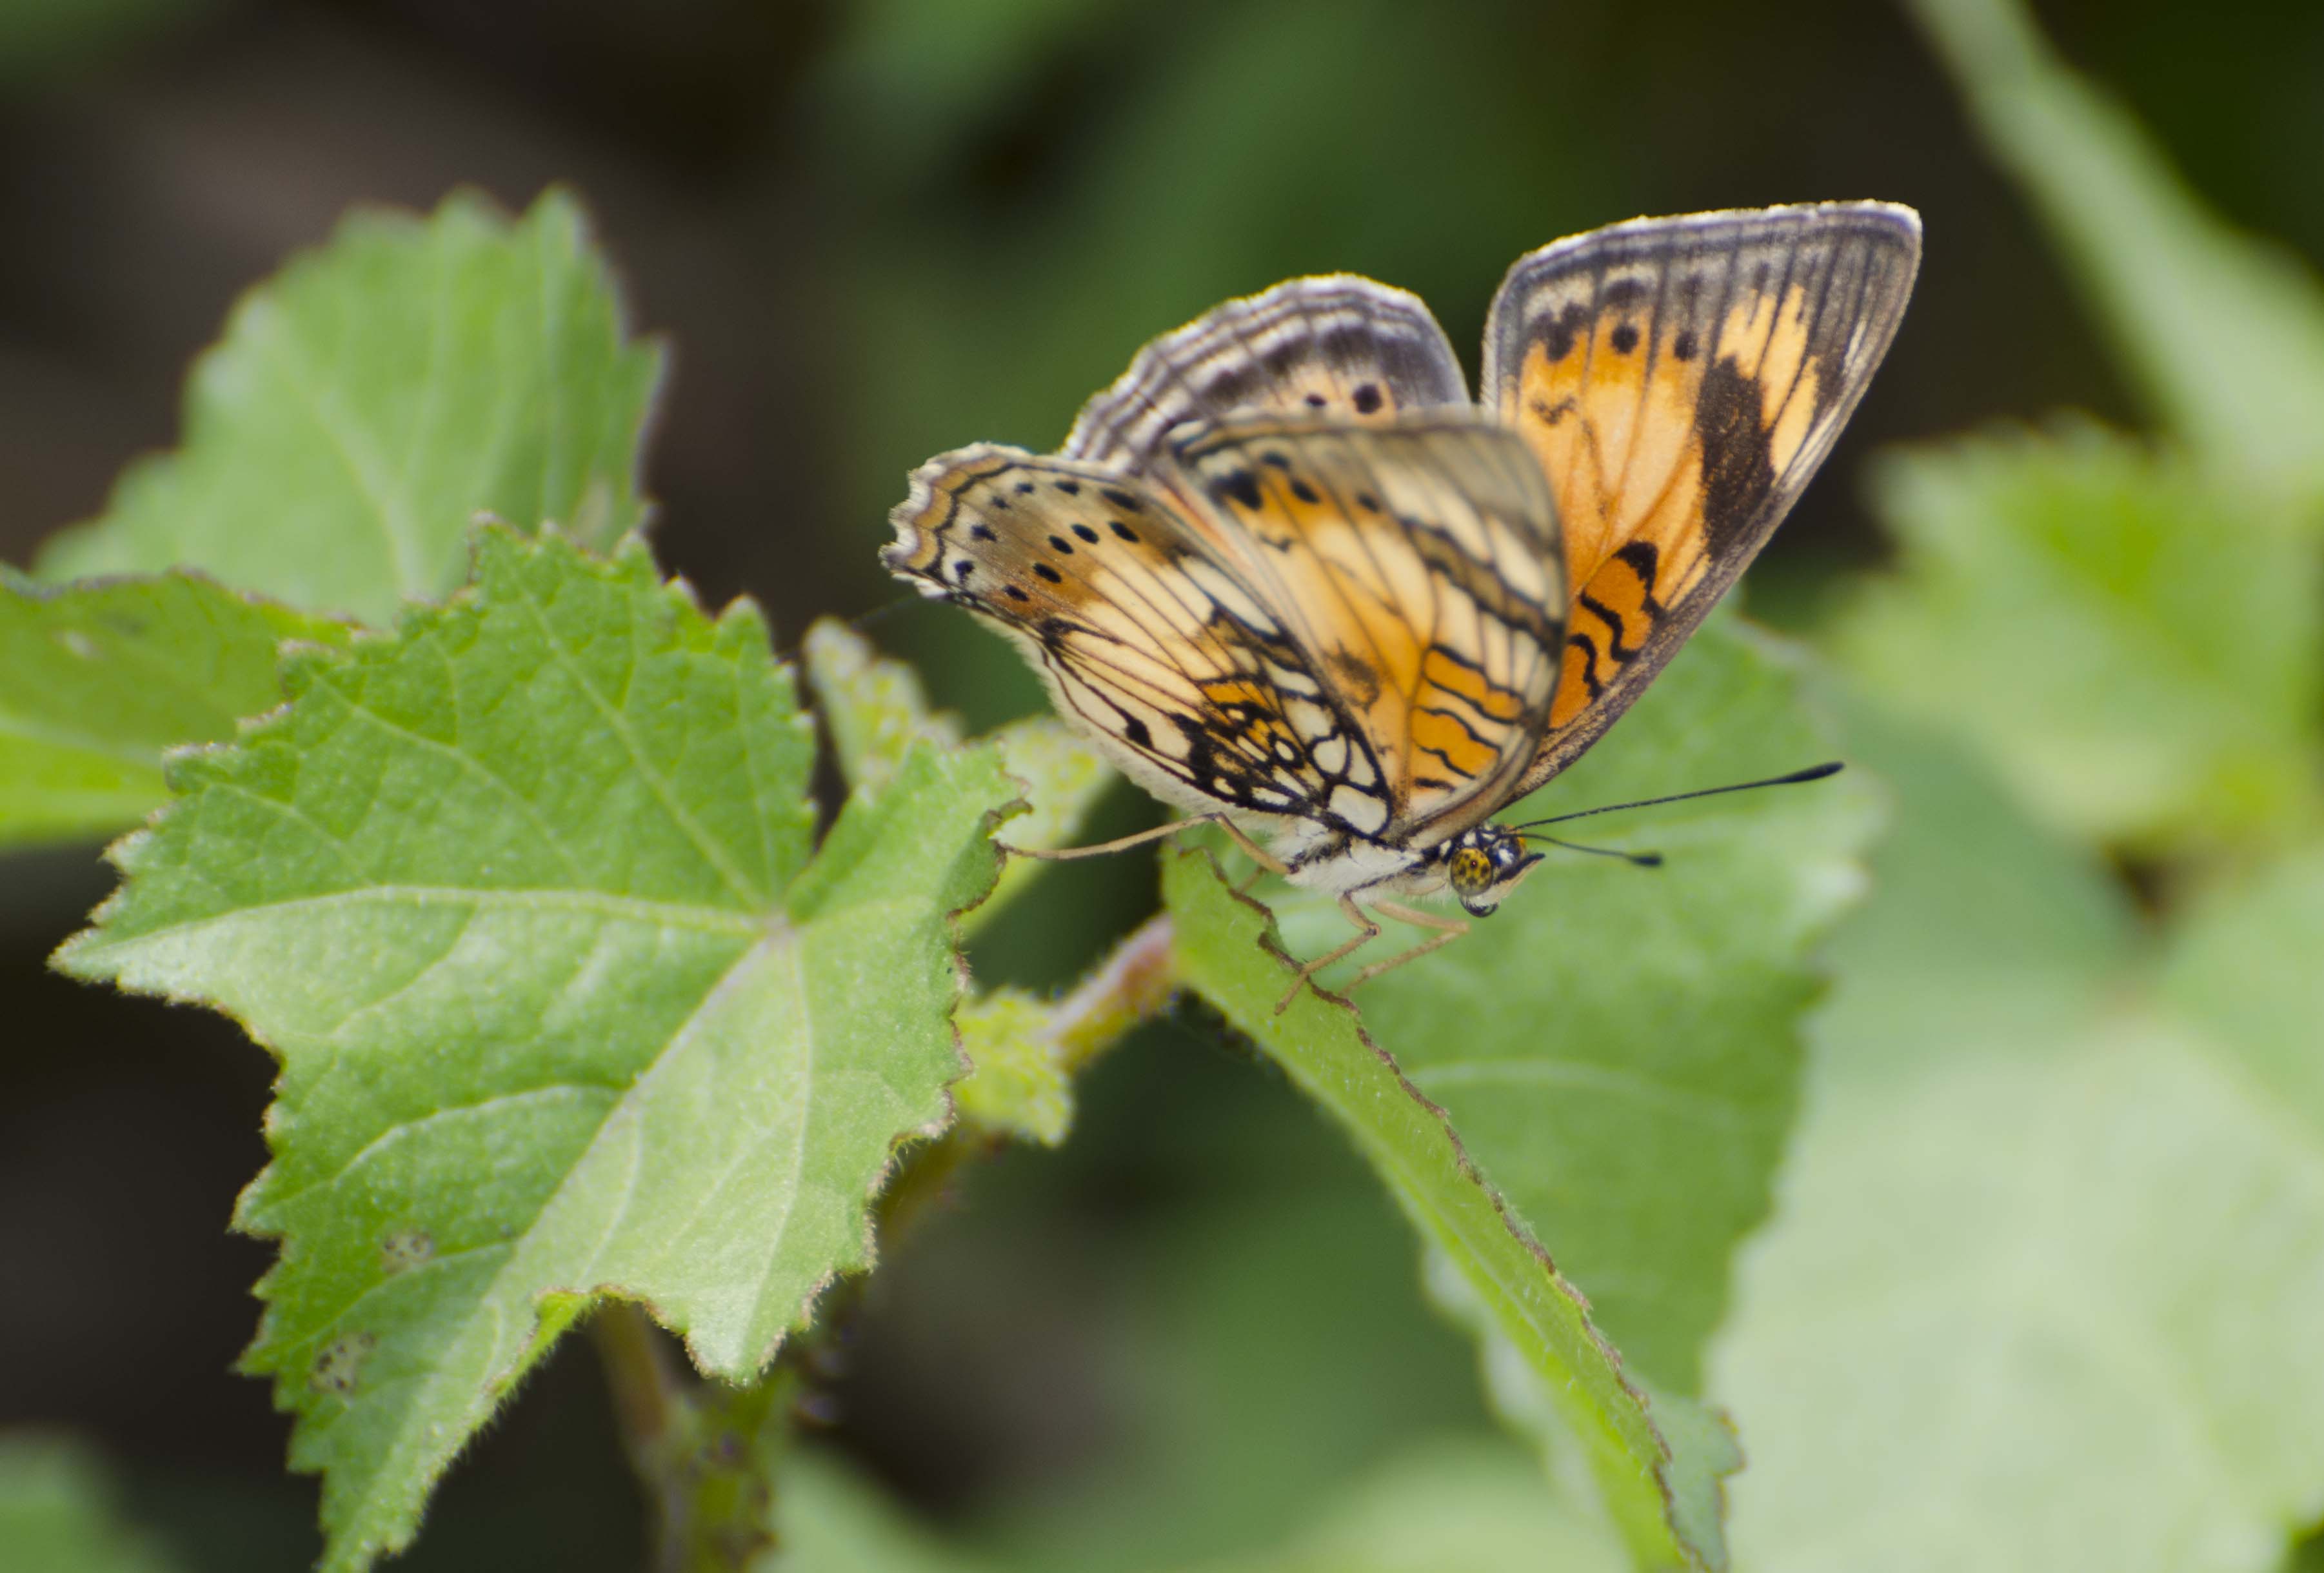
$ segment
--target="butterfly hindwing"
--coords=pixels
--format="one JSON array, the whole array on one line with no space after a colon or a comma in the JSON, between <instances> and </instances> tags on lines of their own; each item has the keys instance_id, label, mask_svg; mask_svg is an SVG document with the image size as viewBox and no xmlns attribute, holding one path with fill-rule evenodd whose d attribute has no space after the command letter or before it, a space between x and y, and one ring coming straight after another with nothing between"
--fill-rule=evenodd
<instances>
[{"instance_id":1,"label":"butterfly hindwing","mask_svg":"<svg viewBox=\"0 0 2324 1573\"><path fill-rule=\"evenodd\" d=\"M891 514L898 538L882 555L892 572L985 618L1019 643L1047 681L1060 713L1089 735L1124 772L1167 800L1199 811L1224 809L1338 826L1352 806L1356 819L1371 823L1383 775L1359 728L1333 702L1277 614L1161 495L1116 469L991 444L941 454L915 473L909 495Z\"/></svg>"},{"instance_id":2,"label":"butterfly hindwing","mask_svg":"<svg viewBox=\"0 0 2324 1573\"><path fill-rule=\"evenodd\" d=\"M1290 280L1251 297L1232 300L1141 348L1125 375L1084 406L1062 454L1142 473L1166 450L1172 434L1192 422L1213 424L1258 413L1329 415L1361 421L1388 420L1403 411L1471 403L1466 380L1447 338L1423 302L1409 293L1350 274Z\"/></svg>"},{"instance_id":3,"label":"butterfly hindwing","mask_svg":"<svg viewBox=\"0 0 2324 1573\"><path fill-rule=\"evenodd\" d=\"M1555 685L1566 592L1548 483L1521 440L1471 409L1440 409L1362 427L1326 416L1255 417L1194 431L1157 470L1179 491L1198 497L1239 575L1281 621L1342 713L1354 719L1388 777L1383 823L1360 823L1362 806L1350 802L1342 814L1366 834L1400 843L1442 839L1495 810L1535 753Z\"/></svg>"},{"instance_id":4,"label":"butterfly hindwing","mask_svg":"<svg viewBox=\"0 0 2324 1573\"><path fill-rule=\"evenodd\" d=\"M1517 790L1529 791L1572 762L1625 710L1765 543L1821 461L1893 338L1917 268L1920 226L1909 208L1851 202L1635 221L1559 242L1518 260L1493 303L1487 332L1482 403L1526 441L1555 489L1573 606L1547 734Z\"/></svg>"}]
</instances>

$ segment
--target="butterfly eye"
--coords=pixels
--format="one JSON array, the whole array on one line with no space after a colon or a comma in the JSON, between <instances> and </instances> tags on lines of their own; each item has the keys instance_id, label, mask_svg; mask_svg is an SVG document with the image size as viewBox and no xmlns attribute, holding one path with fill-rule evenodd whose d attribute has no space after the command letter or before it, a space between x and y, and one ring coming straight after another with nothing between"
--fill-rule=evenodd
<instances>
[{"instance_id":1,"label":"butterfly eye","mask_svg":"<svg viewBox=\"0 0 2324 1573\"><path fill-rule=\"evenodd\" d=\"M1456 893L1465 897L1476 894L1489 886L1496 876L1491 857L1473 845L1461 848L1452 854L1448 865L1449 877Z\"/></svg>"}]
</instances>

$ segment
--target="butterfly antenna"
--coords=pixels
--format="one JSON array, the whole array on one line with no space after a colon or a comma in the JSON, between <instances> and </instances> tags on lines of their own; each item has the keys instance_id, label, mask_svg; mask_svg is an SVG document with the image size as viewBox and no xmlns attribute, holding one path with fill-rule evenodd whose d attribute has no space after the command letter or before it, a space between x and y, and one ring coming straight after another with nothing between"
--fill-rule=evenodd
<instances>
[{"instance_id":1,"label":"butterfly antenna","mask_svg":"<svg viewBox=\"0 0 2324 1573\"><path fill-rule=\"evenodd\" d=\"M1583 853L1618 858L1636 866L1650 868L1661 866L1665 860L1660 853L1636 854L1611 848L1578 844L1538 833L1521 834L1520 838L1528 843L1538 842Z\"/></svg>"},{"instance_id":2,"label":"butterfly antenna","mask_svg":"<svg viewBox=\"0 0 2324 1573\"><path fill-rule=\"evenodd\" d=\"M1656 806L1716 795L1821 780L1837 773L1845 767L1841 762L1829 762L1780 776L1606 806L1550 817L1508 828L1519 830L1631 809Z\"/></svg>"}]
</instances>

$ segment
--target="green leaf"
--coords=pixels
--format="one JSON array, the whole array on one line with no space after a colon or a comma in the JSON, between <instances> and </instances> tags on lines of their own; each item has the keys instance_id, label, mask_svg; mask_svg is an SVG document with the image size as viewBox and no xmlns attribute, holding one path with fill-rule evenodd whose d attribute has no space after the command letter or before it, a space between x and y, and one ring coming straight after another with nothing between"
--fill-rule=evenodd
<instances>
[{"instance_id":1,"label":"green leaf","mask_svg":"<svg viewBox=\"0 0 2324 1573\"><path fill-rule=\"evenodd\" d=\"M476 587L344 654L304 656L287 667L292 701L227 747L180 756L171 773L179 800L117 852L125 888L60 957L68 971L229 1011L281 1059L279 1100L267 1119L275 1161L244 1197L238 1224L284 1241L250 1367L275 1376L279 1402L301 1412L293 1463L323 1473L330 1568L355 1568L409 1541L429 1485L538 1355L601 1292L643 1302L710 1374L739 1382L759 1372L833 1276L870 1263L867 1205L899 1141L945 1123L945 1087L962 1069L947 1019L959 985L947 921L991 884L991 819L1015 793L993 750L914 751L879 799L853 800L810 859L812 734L746 603L712 622L631 542L611 564L495 528L480 535Z\"/></svg>"},{"instance_id":2,"label":"green leaf","mask_svg":"<svg viewBox=\"0 0 2324 1573\"><path fill-rule=\"evenodd\" d=\"M1022 991L1005 987L963 1004L954 1016L963 1050L973 1069L955 1088L955 1100L963 1118L993 1131L1050 1146L1061 1145L1070 1125L1073 1109L1071 1075L1063 1049L1052 1031L1052 1006Z\"/></svg>"},{"instance_id":3,"label":"green leaf","mask_svg":"<svg viewBox=\"0 0 2324 1573\"><path fill-rule=\"evenodd\" d=\"M959 745L964 735L956 717L932 710L916 671L908 664L880 656L870 641L835 619L824 618L811 625L800 649L805 672L811 686L841 773L853 790L876 793L889 784L916 744L926 742L943 748Z\"/></svg>"},{"instance_id":4,"label":"green leaf","mask_svg":"<svg viewBox=\"0 0 2324 1573\"><path fill-rule=\"evenodd\" d=\"M198 576L182 573L49 589L0 567L0 845L111 836L134 824L165 799L161 752L171 745L224 740L237 720L281 701L275 654L282 640L343 644L347 627L229 591Z\"/></svg>"},{"instance_id":5,"label":"green leaf","mask_svg":"<svg viewBox=\"0 0 2324 1573\"><path fill-rule=\"evenodd\" d=\"M1681 1541L1665 1513L1674 1473L1640 1393L1622 1376L1618 1357L1590 1324L1581 1300L1470 1161L1441 1110L1428 1102L1361 1030L1351 1010L1303 989L1281 1016L1273 1010L1292 975L1265 909L1231 891L1207 851L1199 848L1164 854L1164 897L1177 926L1180 967L1187 980L1284 1068L1302 1090L1336 1117L1427 1241L1443 1250L1527 1365L1539 1374L1586 1459L1611 1516L1637 1559L1650 1567L1724 1566L1722 1545Z\"/></svg>"},{"instance_id":6,"label":"green leaf","mask_svg":"<svg viewBox=\"0 0 2324 1573\"><path fill-rule=\"evenodd\" d=\"M124 1522L112 1484L95 1457L86 1449L63 1439L21 1433L0 1435L0 1541L10 1573L163 1573L172 1563L145 1537Z\"/></svg>"},{"instance_id":7,"label":"green leaf","mask_svg":"<svg viewBox=\"0 0 2324 1573\"><path fill-rule=\"evenodd\" d=\"M2266 866L2239 885L2215 893L2190 915L2162 982L2164 997L2190 1022L2200 1024L2249 1079L2255 1096L2304 1130L2304 1140L2324 1152L2324 1048L2318 1034L2324 1019L2324 969L2318 938L2324 935L2324 848L2311 847Z\"/></svg>"},{"instance_id":8,"label":"green leaf","mask_svg":"<svg viewBox=\"0 0 2324 1573\"><path fill-rule=\"evenodd\" d=\"M803 646L806 669L842 771L852 789L876 793L887 784L914 743L922 741L944 747L957 745L964 733L957 717L931 709L918 675L908 664L878 655L867 639L827 618L812 625ZM1092 746L1051 717L1036 717L1012 723L991 735L1024 791L1026 810L1010 821L1006 840L1012 847L1043 851L1067 846L1077 827L1115 780L1114 773ZM1042 867L1038 859L1008 859L993 895L963 918L968 932L973 932L994 916ZM1006 1011L989 1015L986 1026L997 1025Z\"/></svg>"},{"instance_id":9,"label":"green leaf","mask_svg":"<svg viewBox=\"0 0 2324 1573\"><path fill-rule=\"evenodd\" d=\"M1631 1564L1604 1530L1556 1497L1526 1457L1506 1446L1466 1439L1417 1447L1379 1467L1319 1515L1315 1524L1289 1545L1271 1554L1204 1565L1203 1573L1625 1573Z\"/></svg>"},{"instance_id":10,"label":"green leaf","mask_svg":"<svg viewBox=\"0 0 2324 1573\"><path fill-rule=\"evenodd\" d=\"M1840 986L1818 1024L1819 1083L1786 1182L1784 1211L1749 1257L1713 1386L1743 1421L1752 1465L1733 1485L1738 1557L1764 1568L2193 1570L2268 1568L2324 1498L2324 1100L2314 1075L2315 968L2269 961L2324 954L2324 861L2312 855L2218 902L2173 948L2161 986L2103 870L2020 821L1996 789L1941 746L1886 724L1857 728L1855 745L1880 759L1899 791L1899 832L1878 860L1876 900L1836 945Z\"/></svg>"},{"instance_id":11,"label":"green leaf","mask_svg":"<svg viewBox=\"0 0 2324 1573\"><path fill-rule=\"evenodd\" d=\"M1583 843L1663 853L1659 871L1545 847L1548 861L1493 915L1451 946L1366 984L1357 997L1368 1029L1425 1096L1444 1109L1470 1156L1589 1300L1593 1321L1621 1348L1628 1370L1678 1395L1700 1391L1699 1352L1724 1312L1731 1252L1768 1211L1770 1182L1793 1123L1801 1057L1800 1018L1821 989L1808 955L1863 887L1858 857L1877 821L1871 783L1846 774L1833 781L1704 799L1552 828ZM1702 632L1607 740L1552 785L1498 817L1511 822L1783 773L1840 755L1831 730L1805 704L1787 646L1725 618ZM1295 953L1315 955L1345 936L1346 922L1310 893L1276 902ZM1417 935L1393 928L1365 954L1386 957Z\"/></svg>"},{"instance_id":12,"label":"green leaf","mask_svg":"<svg viewBox=\"0 0 2324 1573\"><path fill-rule=\"evenodd\" d=\"M2061 65L2018 0L1912 0L1911 7L1958 83L1979 132L2045 219L2127 366L2168 422L2225 478L2316 504L2324 489L2324 283L2288 249L2232 230L2187 187L2142 127L2121 106Z\"/></svg>"},{"instance_id":13,"label":"green leaf","mask_svg":"<svg viewBox=\"0 0 2324 1573\"><path fill-rule=\"evenodd\" d=\"M1189 1565L1185 1573L1623 1573L1630 1565L1602 1528L1558 1500L1524 1454L1491 1439L1461 1437L1422 1442L1376 1467L1321 1507L1311 1524L1277 1548ZM820 1454L804 1451L792 1459L780 1507L785 1551L767 1560L762 1573L993 1573L1024 1565L947 1546L868 1483Z\"/></svg>"},{"instance_id":14,"label":"green leaf","mask_svg":"<svg viewBox=\"0 0 2324 1573\"><path fill-rule=\"evenodd\" d=\"M661 359L659 349L628 340L612 280L570 196L552 191L512 222L475 194L455 194L430 217L369 211L348 217L329 246L298 259L236 306L223 339L196 363L187 391L182 448L125 471L104 519L60 534L42 555L37 570L48 579L197 566L233 587L384 625L401 598L442 597L462 581L471 523L481 511L521 521L557 520L576 539L603 546L642 520L636 469Z\"/></svg>"},{"instance_id":15,"label":"green leaf","mask_svg":"<svg viewBox=\"0 0 2324 1573\"><path fill-rule=\"evenodd\" d=\"M2319 817L2318 718L2324 676L2324 569L2317 542L2285 528L2279 514L2225 494L2189 464L2085 424L2069 424L2043 436L1996 437L1887 458L1877 473L1878 506L1904 551L1898 575L1857 604L1840 633L1850 665L1884 696L1974 742L2045 819L2084 835L2141 841L2280 835Z\"/></svg>"},{"instance_id":16,"label":"green leaf","mask_svg":"<svg viewBox=\"0 0 2324 1573\"><path fill-rule=\"evenodd\" d=\"M1001 1573L997 1565L944 1544L931 1531L910 1522L901 1507L857 1474L821 1453L802 1449L787 1458L784 1483L776 1501L780 1548L754 1563L753 1573Z\"/></svg>"}]
</instances>

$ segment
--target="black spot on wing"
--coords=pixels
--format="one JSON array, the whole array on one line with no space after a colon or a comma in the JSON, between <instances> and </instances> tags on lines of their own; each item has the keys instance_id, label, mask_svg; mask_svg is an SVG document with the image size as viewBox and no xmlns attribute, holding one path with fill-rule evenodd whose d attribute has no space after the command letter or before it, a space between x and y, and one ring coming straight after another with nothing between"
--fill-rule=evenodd
<instances>
[{"instance_id":1,"label":"black spot on wing","mask_svg":"<svg viewBox=\"0 0 2324 1573\"><path fill-rule=\"evenodd\" d=\"M1769 434L1761 423L1761 393L1758 379L1744 372L1732 356L1721 356L1705 372L1695 412L1695 423L1703 455L1704 521L1709 547L1713 557L1723 557L1748 546L1751 523L1772 495L1775 479L1771 461Z\"/></svg>"},{"instance_id":2,"label":"black spot on wing","mask_svg":"<svg viewBox=\"0 0 2324 1573\"><path fill-rule=\"evenodd\" d=\"M1572 351L1590 316L1588 310L1577 302L1567 305L1559 314L1545 322L1541 329L1541 338L1547 359L1553 364L1562 360Z\"/></svg>"},{"instance_id":3,"label":"black spot on wing","mask_svg":"<svg viewBox=\"0 0 2324 1573\"><path fill-rule=\"evenodd\" d=\"M1239 470L1213 481L1207 488L1213 499L1231 498L1247 510L1257 510L1261 504L1261 496L1256 478L1250 472Z\"/></svg>"}]
</instances>

